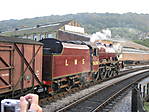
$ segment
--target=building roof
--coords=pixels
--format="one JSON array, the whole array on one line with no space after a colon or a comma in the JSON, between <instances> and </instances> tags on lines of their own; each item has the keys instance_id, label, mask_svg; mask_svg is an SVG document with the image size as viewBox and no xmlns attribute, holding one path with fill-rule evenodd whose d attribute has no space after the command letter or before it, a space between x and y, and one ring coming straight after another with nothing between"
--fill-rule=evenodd
<instances>
[{"instance_id":1,"label":"building roof","mask_svg":"<svg viewBox=\"0 0 149 112\"><path fill-rule=\"evenodd\" d=\"M37 44L41 45L43 44L34 40L26 39L14 37L10 37L0 36L0 42L9 43L17 43L30 44Z\"/></svg>"},{"instance_id":2,"label":"building roof","mask_svg":"<svg viewBox=\"0 0 149 112\"><path fill-rule=\"evenodd\" d=\"M67 20L69 21L65 21L52 23L42 25L38 25L35 27L30 28L18 29L14 31L12 31L2 32L1 35L6 36L21 36L34 34L38 34L45 33L54 32L58 30L66 24L70 23L72 20Z\"/></svg>"},{"instance_id":3,"label":"building roof","mask_svg":"<svg viewBox=\"0 0 149 112\"><path fill-rule=\"evenodd\" d=\"M123 42L120 42L123 47L127 48L131 48L140 50L144 50L148 51L149 49L149 48L144 46L131 41L127 41Z\"/></svg>"}]
</instances>

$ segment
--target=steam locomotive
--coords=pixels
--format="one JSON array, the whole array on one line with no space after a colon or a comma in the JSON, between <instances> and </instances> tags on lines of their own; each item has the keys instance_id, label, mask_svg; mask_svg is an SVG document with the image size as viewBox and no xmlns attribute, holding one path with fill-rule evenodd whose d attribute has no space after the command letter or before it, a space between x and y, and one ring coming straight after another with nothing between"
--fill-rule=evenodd
<instances>
[{"instance_id":1,"label":"steam locomotive","mask_svg":"<svg viewBox=\"0 0 149 112\"><path fill-rule=\"evenodd\" d=\"M106 45L100 42L100 47L91 45L84 42L70 42L62 41L51 38L47 38L43 39L38 42L37 41L18 38L8 37L4 37L0 36L0 97L15 97L26 94L30 92L36 92L38 93L45 92L49 94L56 92L62 89L68 90L75 86L81 86L92 81L96 81L106 79L104 78L112 77L118 74L120 66L119 67L118 54L115 52L108 52L107 48L108 49L112 49L112 45Z\"/></svg>"}]
</instances>

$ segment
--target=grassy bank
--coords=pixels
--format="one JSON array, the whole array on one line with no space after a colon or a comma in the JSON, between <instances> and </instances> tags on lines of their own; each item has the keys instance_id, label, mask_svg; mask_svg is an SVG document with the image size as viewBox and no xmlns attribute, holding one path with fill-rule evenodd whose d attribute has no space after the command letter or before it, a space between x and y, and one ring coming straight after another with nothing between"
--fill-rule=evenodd
<instances>
[{"instance_id":1,"label":"grassy bank","mask_svg":"<svg viewBox=\"0 0 149 112\"><path fill-rule=\"evenodd\" d=\"M135 40L134 42L138 43L139 44L143 45L147 47L149 47L149 39L144 39L146 40Z\"/></svg>"},{"instance_id":2,"label":"grassy bank","mask_svg":"<svg viewBox=\"0 0 149 112\"><path fill-rule=\"evenodd\" d=\"M149 102L145 102L144 105L145 110L147 110L147 112L149 112Z\"/></svg>"}]
</instances>

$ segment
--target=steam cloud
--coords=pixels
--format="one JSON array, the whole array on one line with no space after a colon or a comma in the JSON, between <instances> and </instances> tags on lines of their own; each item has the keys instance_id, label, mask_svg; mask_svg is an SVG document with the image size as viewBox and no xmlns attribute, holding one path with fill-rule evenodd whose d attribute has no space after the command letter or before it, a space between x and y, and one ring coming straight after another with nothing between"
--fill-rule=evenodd
<instances>
[{"instance_id":1,"label":"steam cloud","mask_svg":"<svg viewBox=\"0 0 149 112\"><path fill-rule=\"evenodd\" d=\"M92 43L96 43L96 44L98 48L102 48L101 47L105 48L106 52L114 52L119 54L122 53L122 47L118 41L115 43L114 42L112 47L104 47L102 44L101 46L97 44L98 42L95 41L100 40L107 40L115 41L113 40L112 40L111 35L111 30L107 29L103 29L101 32L97 32L91 35L90 42Z\"/></svg>"},{"instance_id":2,"label":"steam cloud","mask_svg":"<svg viewBox=\"0 0 149 112\"><path fill-rule=\"evenodd\" d=\"M92 42L92 43L96 41L97 40L111 40L111 30L107 29L103 29L101 32L97 32L91 35L90 42Z\"/></svg>"}]
</instances>

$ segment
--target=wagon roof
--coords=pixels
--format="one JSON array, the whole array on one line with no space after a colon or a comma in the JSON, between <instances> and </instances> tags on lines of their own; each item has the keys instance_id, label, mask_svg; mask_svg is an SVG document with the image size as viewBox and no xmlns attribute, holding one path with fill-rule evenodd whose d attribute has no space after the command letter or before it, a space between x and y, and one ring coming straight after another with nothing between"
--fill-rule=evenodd
<instances>
[{"instance_id":1,"label":"wagon roof","mask_svg":"<svg viewBox=\"0 0 149 112\"><path fill-rule=\"evenodd\" d=\"M30 44L37 44L41 45L43 44L34 40L26 39L14 37L10 37L0 36L0 42L11 43L17 43Z\"/></svg>"}]
</instances>

